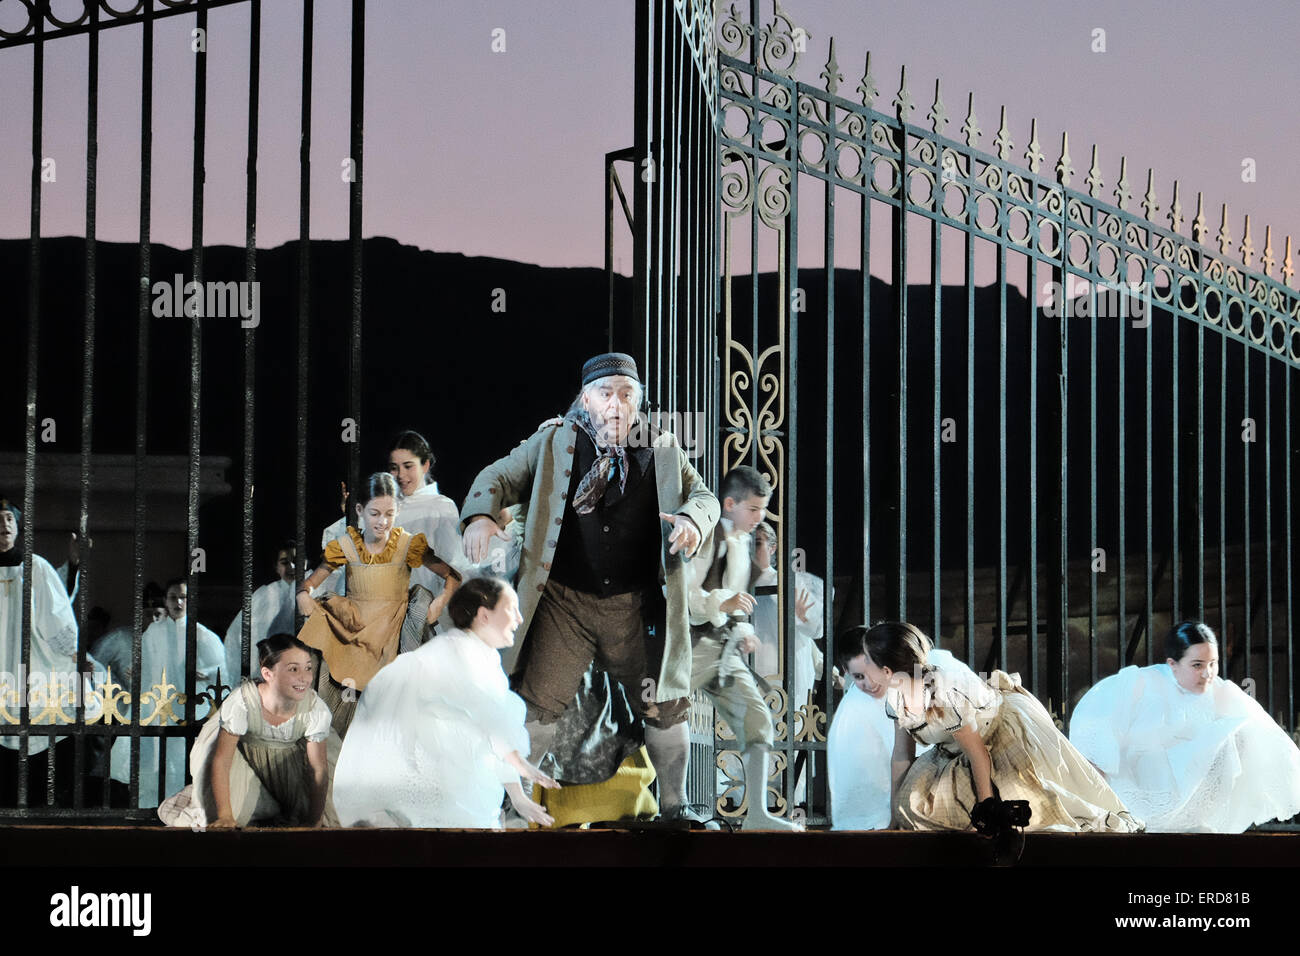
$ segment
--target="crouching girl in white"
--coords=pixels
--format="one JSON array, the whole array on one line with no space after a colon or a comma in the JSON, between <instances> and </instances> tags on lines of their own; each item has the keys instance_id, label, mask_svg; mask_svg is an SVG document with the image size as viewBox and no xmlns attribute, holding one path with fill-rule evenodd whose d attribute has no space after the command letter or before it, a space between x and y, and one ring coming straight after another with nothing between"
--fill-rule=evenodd
<instances>
[{"instance_id":1,"label":"crouching girl in white","mask_svg":"<svg viewBox=\"0 0 1300 956\"><path fill-rule=\"evenodd\" d=\"M1152 832L1242 832L1253 824L1287 819L1300 810L1300 752L1282 728L1240 687L1217 676L1219 657L1215 633L1203 623L1191 621L1178 624L1165 636L1165 663L1145 667L1129 666L1094 685L1076 706L1070 724L1070 740L1104 775L1131 811L1142 816Z\"/></svg>"},{"instance_id":2,"label":"crouching girl in white","mask_svg":"<svg viewBox=\"0 0 1300 956\"><path fill-rule=\"evenodd\" d=\"M520 756L529 752L524 700L509 690L498 650L513 644L515 631L521 622L515 591L501 579L482 577L467 580L451 599L448 609L456 628L387 664L370 681L346 737L335 775L334 798L341 824L443 828L497 828L504 794L523 819L549 826L553 818L522 792L521 779L550 788L559 786Z\"/></svg>"}]
</instances>

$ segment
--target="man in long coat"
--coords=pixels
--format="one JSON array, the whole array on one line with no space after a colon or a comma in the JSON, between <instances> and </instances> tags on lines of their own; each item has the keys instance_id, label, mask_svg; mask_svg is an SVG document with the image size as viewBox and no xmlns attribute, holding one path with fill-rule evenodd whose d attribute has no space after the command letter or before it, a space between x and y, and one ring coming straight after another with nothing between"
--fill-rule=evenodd
<instances>
[{"instance_id":1,"label":"man in long coat","mask_svg":"<svg viewBox=\"0 0 1300 956\"><path fill-rule=\"evenodd\" d=\"M534 762L549 751L558 719L573 698L593 658L623 686L632 705L646 721L646 744L659 776L662 810L667 817L681 813L689 742L687 727L691 674L691 642L684 558L689 557L716 525L721 508L671 434L652 439L638 412L643 390L633 357L613 352L589 359L582 368L582 390L562 423L550 423L477 475L461 511L466 557L481 562L492 537L502 535L494 519L501 508L527 501L528 514L518 586L523 639L506 652L505 664L527 706ZM652 626L666 598L665 626Z\"/></svg>"}]
</instances>

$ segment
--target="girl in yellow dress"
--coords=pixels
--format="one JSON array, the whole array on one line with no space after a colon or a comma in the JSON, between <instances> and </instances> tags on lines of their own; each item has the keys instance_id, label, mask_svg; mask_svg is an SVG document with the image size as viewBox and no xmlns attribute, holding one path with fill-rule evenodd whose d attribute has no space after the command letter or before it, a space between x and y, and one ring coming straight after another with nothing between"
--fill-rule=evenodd
<instances>
[{"instance_id":1,"label":"girl in yellow dress","mask_svg":"<svg viewBox=\"0 0 1300 956\"><path fill-rule=\"evenodd\" d=\"M356 508L360 529L348 527L346 533L328 544L320 565L304 582L297 595L299 608L308 619L299 635L302 642L320 651L324 660L317 675L316 691L331 709L335 731L345 737L360 695L371 678L396 656L408 602L411 569L422 566L444 578L447 586L430 607L428 618L435 621L461 581L459 573L435 554L422 533L412 535L396 525L399 507L396 482L389 473L374 473L366 482ZM340 566L346 566L346 598L325 592L313 599L310 592Z\"/></svg>"}]
</instances>

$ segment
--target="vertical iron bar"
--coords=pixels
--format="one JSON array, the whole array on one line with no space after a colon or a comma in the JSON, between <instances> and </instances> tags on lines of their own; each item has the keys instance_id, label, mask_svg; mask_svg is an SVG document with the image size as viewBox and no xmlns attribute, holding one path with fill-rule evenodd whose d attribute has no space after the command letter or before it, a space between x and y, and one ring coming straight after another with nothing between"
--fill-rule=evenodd
<instances>
[{"instance_id":1,"label":"vertical iron bar","mask_svg":"<svg viewBox=\"0 0 1300 956\"><path fill-rule=\"evenodd\" d=\"M1243 569L1242 582L1242 601L1243 647L1234 649L1234 654L1241 653L1244 659L1244 679L1252 679L1251 642L1252 615L1251 610L1252 583L1251 526L1251 491L1250 442L1242 441L1242 461L1243 465L1242 488L1243 515L1242 538ZM1243 418L1251 417L1250 392L1250 363L1251 357L1249 344L1243 340L1242 349L1242 380ZM1249 312L1243 314L1244 330L1249 333Z\"/></svg>"},{"instance_id":2,"label":"vertical iron bar","mask_svg":"<svg viewBox=\"0 0 1300 956\"><path fill-rule=\"evenodd\" d=\"M664 178L667 174L665 126L666 79L669 75L668 61L669 5L665 0L657 0L654 4L658 14L655 20L654 70L655 82L652 94L653 108L652 114L653 154L651 169L652 179L650 194L651 213L649 224L651 231L651 309L647 319L647 335L653 339L653 352L647 352L647 380L652 383L654 408L663 409L663 332L665 301L664 257L665 199Z\"/></svg>"},{"instance_id":3,"label":"vertical iron bar","mask_svg":"<svg viewBox=\"0 0 1300 956\"><path fill-rule=\"evenodd\" d=\"M1180 545L1181 529L1180 513L1181 491L1180 418L1181 414L1179 368L1180 324L1175 310L1170 311L1171 344L1170 348L1171 386L1171 479L1170 486L1171 548L1170 564L1171 600L1170 611L1172 623L1182 620L1182 583L1183 569L1180 560L1181 549ZM1149 321L1153 318L1149 312L1146 317ZM1176 293L1171 288L1171 299ZM1152 249L1155 238L1152 234Z\"/></svg>"},{"instance_id":4,"label":"vertical iron bar","mask_svg":"<svg viewBox=\"0 0 1300 956\"><path fill-rule=\"evenodd\" d=\"M1007 585L1007 419L1006 401L1008 377L1007 345L1008 341L1006 270L1007 264L1007 251L1005 243L1006 218L1003 205L999 203L996 272L999 316L998 393L998 415L999 537L997 579L997 667L1005 669L1007 665L1008 598Z\"/></svg>"},{"instance_id":5,"label":"vertical iron bar","mask_svg":"<svg viewBox=\"0 0 1300 956\"><path fill-rule=\"evenodd\" d=\"M1029 690L1040 696L1044 696L1039 674L1038 577L1038 347L1039 332L1033 293L1036 282L1036 262L1031 252L1026 255L1026 278L1028 297L1029 338L1028 347L1028 459L1028 556L1026 562L1026 648L1028 656ZM1054 277L1063 282L1065 276L1057 269Z\"/></svg>"},{"instance_id":6,"label":"vertical iron bar","mask_svg":"<svg viewBox=\"0 0 1300 956\"><path fill-rule=\"evenodd\" d=\"M968 666L975 666L975 561L975 358L976 338L974 236L969 230L962 230L965 263L964 278L967 315L966 374L966 505L965 592L964 626L966 638L965 658ZM972 197L968 197L967 222L973 222L976 211ZM973 176L974 155L970 159L970 171Z\"/></svg>"},{"instance_id":7,"label":"vertical iron bar","mask_svg":"<svg viewBox=\"0 0 1300 956\"><path fill-rule=\"evenodd\" d=\"M1273 638L1273 611L1272 514L1271 450L1272 444L1271 405L1271 380L1273 376L1270 357L1266 353L1263 364L1264 382L1263 410L1264 414L1263 470L1264 478L1264 550L1265 603L1264 608L1265 623L1266 691L1269 715L1274 713Z\"/></svg>"},{"instance_id":8,"label":"vertical iron bar","mask_svg":"<svg viewBox=\"0 0 1300 956\"><path fill-rule=\"evenodd\" d=\"M1126 419L1127 404L1126 399L1127 366L1126 349L1127 331L1126 324L1122 321L1117 323L1117 426L1116 433L1117 467L1116 496L1117 515L1116 528L1118 573L1117 578L1117 613L1116 629L1117 669L1121 669L1130 662L1127 658L1127 617L1126 600L1127 596L1126 483L1126 444L1127 440ZM1121 289L1119 296L1121 302L1127 307L1127 294Z\"/></svg>"},{"instance_id":9,"label":"vertical iron bar","mask_svg":"<svg viewBox=\"0 0 1300 956\"><path fill-rule=\"evenodd\" d=\"M350 70L351 74L350 123L350 153L354 175L349 185L349 240L351 256L351 317L349 371L349 412L355 423L355 440L348 445L349 479L353 488L359 487L360 479L360 443L365 433L361 405L362 373L362 329L363 237L362 233L363 191L364 67L366 1L352 0Z\"/></svg>"},{"instance_id":10,"label":"vertical iron bar","mask_svg":"<svg viewBox=\"0 0 1300 956\"><path fill-rule=\"evenodd\" d=\"M1069 480L1068 453L1069 415L1069 329L1065 310L1061 310L1057 323L1058 345L1056 352L1056 380L1051 394L1054 406L1053 425L1057 441L1051 456L1057 459L1051 479L1056 491L1053 501L1053 529L1056 539L1054 551L1050 602L1053 612L1049 627L1048 640L1059 660L1050 678L1061 718L1067 721L1070 685L1069 606ZM1062 278L1068 259L1068 247L1066 241L1066 216L1062 215L1058 239L1061 245ZM1034 299L1031 291L1029 308L1034 309Z\"/></svg>"},{"instance_id":11,"label":"vertical iron bar","mask_svg":"<svg viewBox=\"0 0 1300 956\"><path fill-rule=\"evenodd\" d=\"M897 424L899 432L898 503L898 620L908 620L907 603L908 553L907 545L908 509L907 479L908 475L908 328L907 240L908 158L909 138L905 113L899 110L899 204L894 210L894 237L896 245L894 259L895 288L897 297L898 349L899 369L898 373Z\"/></svg>"},{"instance_id":12,"label":"vertical iron bar","mask_svg":"<svg viewBox=\"0 0 1300 956\"><path fill-rule=\"evenodd\" d=\"M1196 407L1195 502L1195 560L1196 564L1195 585L1195 616L1200 622L1205 620L1205 446L1204 433L1205 429L1204 346L1204 277L1200 274L1203 261L1199 252L1196 256L1198 276L1197 290L1196 343Z\"/></svg>"},{"instance_id":13,"label":"vertical iron bar","mask_svg":"<svg viewBox=\"0 0 1300 956\"><path fill-rule=\"evenodd\" d=\"M833 632L833 603L835 532L831 502L836 501L834 472L835 468L835 395L836 321L835 198L836 186L830 178L824 182L824 199L826 286L826 372L825 401L826 405L825 440L825 490L824 531L825 538L822 612L823 636ZM836 106L828 104L829 129L827 144L827 169L833 172L836 165L835 131L836 126ZM806 793L811 807L813 791L813 753L807 753L808 783ZM794 722L788 722L788 733L794 738ZM811 711L805 711L805 721L811 719ZM791 773L791 794L796 783ZM797 701L801 707L807 701Z\"/></svg>"},{"instance_id":14,"label":"vertical iron bar","mask_svg":"<svg viewBox=\"0 0 1300 956\"><path fill-rule=\"evenodd\" d=\"M224 681L233 690L245 672L251 655L252 632L253 548L253 504L255 453L255 415L256 399L255 376L255 325L243 328L244 402L244 476L242 497L242 547L243 551L240 673L225 675ZM246 167L245 280L251 285L257 282L256 235L258 138L259 124L261 0L251 0L249 39L250 73L249 77L247 154ZM301 566L306 562L305 542L298 541L294 565ZM253 300L260 303L260 295Z\"/></svg>"},{"instance_id":15,"label":"vertical iron bar","mask_svg":"<svg viewBox=\"0 0 1300 956\"><path fill-rule=\"evenodd\" d=\"M33 612L33 562L35 515L35 473L39 352L40 301L42 165L44 38L45 9L39 4L31 13L35 24L35 41L33 47L31 153L29 212L30 227L27 298L26 411L22 531L23 573L20 643L20 672L31 674L31 632ZM19 687L18 809L26 808L29 764L30 725L29 696L25 687ZM51 767L53 756L51 752L47 758Z\"/></svg>"},{"instance_id":16,"label":"vertical iron bar","mask_svg":"<svg viewBox=\"0 0 1300 956\"><path fill-rule=\"evenodd\" d=\"M614 274L613 240L614 236L613 219L614 214L613 179L615 175L614 161L609 153L605 153L604 165L605 252L604 263L607 287L607 349L614 352L614 291L615 287Z\"/></svg>"},{"instance_id":17,"label":"vertical iron bar","mask_svg":"<svg viewBox=\"0 0 1300 956\"><path fill-rule=\"evenodd\" d=\"M89 545L89 517L90 477L93 430L94 356L96 334L97 280L97 147L99 62L99 8L96 4L89 10L90 28L88 39L87 82L87 131L86 164L84 292L82 407L81 434L79 517L78 534L83 554ZM84 806L85 746L87 742L84 731L85 703L82 693L77 694L77 713L78 733L75 753L73 806L79 809ZM87 561L83 560L77 602L77 617L80 634L86 632L86 610L90 578ZM79 673L85 673L87 646L80 640L77 665Z\"/></svg>"},{"instance_id":18,"label":"vertical iron bar","mask_svg":"<svg viewBox=\"0 0 1300 956\"><path fill-rule=\"evenodd\" d=\"M862 384L861 391L862 425L863 516L862 521L862 593L863 623L869 624L873 621L871 599L872 490L871 411L871 277L870 264L871 194L868 188L860 195L860 273L862 304ZM871 170L869 146L864 169ZM870 184L869 173L864 172L864 183ZM835 660L828 647L828 660Z\"/></svg>"},{"instance_id":19,"label":"vertical iron bar","mask_svg":"<svg viewBox=\"0 0 1300 956\"><path fill-rule=\"evenodd\" d=\"M1227 556L1226 533L1226 463L1228 450L1226 442L1227 386L1227 362L1228 338L1225 330L1226 322L1226 304L1220 294L1220 313L1223 317L1220 324L1219 439L1219 479L1218 483L1219 493L1219 607L1220 617L1218 634L1226 652L1227 638L1227 581L1226 572ZM1227 663L1225 659L1223 666L1226 672Z\"/></svg>"},{"instance_id":20,"label":"vertical iron bar","mask_svg":"<svg viewBox=\"0 0 1300 956\"><path fill-rule=\"evenodd\" d=\"M660 408L661 412L674 409L678 396L679 341L678 337L680 249L680 182L679 149L681 141L681 97L685 67L680 22L674 11L674 15L666 16L667 33L665 54L669 61L669 85L665 103L667 114L665 118L664 165L660 168L662 192L664 232L663 255L666 315L661 318L660 329L663 352L661 356L660 377L665 379Z\"/></svg>"},{"instance_id":21,"label":"vertical iron bar","mask_svg":"<svg viewBox=\"0 0 1300 956\"><path fill-rule=\"evenodd\" d=\"M1143 479L1145 495L1144 520L1144 590L1144 603L1145 613L1144 630L1146 649L1146 665L1154 663L1152 636L1154 605L1153 560L1153 490L1151 473L1153 466L1152 434L1153 430L1152 372L1154 339L1152 325L1149 321L1145 328L1144 371L1144 392L1145 398L1144 437L1145 466ZM1148 285L1143 294L1146 314L1151 315L1151 299ZM1149 262L1148 273L1144 277L1149 282Z\"/></svg>"},{"instance_id":22,"label":"vertical iron bar","mask_svg":"<svg viewBox=\"0 0 1300 956\"><path fill-rule=\"evenodd\" d=\"M133 527L134 595L140 595L143 589L146 509L148 358L150 306L151 238L152 115L153 49L153 0L145 0L142 25L141 80L141 172L139 227L140 282L137 313L137 388L134 475L134 518ZM143 611L142 602L134 605L131 691L132 715L129 778L129 800L131 807L139 807L140 729Z\"/></svg>"},{"instance_id":23,"label":"vertical iron bar","mask_svg":"<svg viewBox=\"0 0 1300 956\"><path fill-rule=\"evenodd\" d=\"M941 520L941 485L942 379L942 289L941 263L942 229L940 219L936 217L931 222L931 288L933 299L933 338L934 342L933 373L932 467L933 473L932 500L933 504L931 545L933 566L930 597L932 606L932 633L937 647L941 641L941 584L942 560L940 524Z\"/></svg>"},{"instance_id":24,"label":"vertical iron bar","mask_svg":"<svg viewBox=\"0 0 1300 956\"><path fill-rule=\"evenodd\" d=\"M1285 557L1286 652L1287 702L1284 726L1289 732L1295 731L1295 673L1294 666L1295 620L1293 610L1293 584L1294 564L1293 560L1294 532L1292 509L1292 461L1295 450L1291 409L1292 400L1291 393L1292 368L1288 365L1284 367L1284 444L1285 458L1284 467Z\"/></svg>"},{"instance_id":25,"label":"vertical iron bar","mask_svg":"<svg viewBox=\"0 0 1300 956\"><path fill-rule=\"evenodd\" d=\"M793 294L802 288L799 276L798 241L798 197L799 191L797 86L792 81L790 87L789 130L792 137L789 150L790 178L790 204L785 220L786 241L784 271L791 279L784 304L789 320L789 335L787 356L788 424L785 475L776 477L783 483L781 518L787 535L785 549L787 556L798 540L797 525L798 504L795 491L798 487L798 368L800 309L794 307ZM781 615L787 664L795 659L792 650L795 644L794 573L788 556L782 563ZM787 753L786 780L791 778L794 769L788 758L793 756L793 726L788 724L786 744ZM787 667L782 677L788 685L792 672ZM804 297L799 295L800 305Z\"/></svg>"},{"instance_id":26,"label":"vertical iron bar","mask_svg":"<svg viewBox=\"0 0 1300 956\"><path fill-rule=\"evenodd\" d=\"M189 564L185 637L185 667L184 684L186 691L185 716L186 734L194 726L196 717L197 615L197 578L193 568L193 558L198 547L199 518L198 513L201 445L201 408L202 310L191 316L189 349L190 381L189 461L187 490L187 541L186 560ZM192 162L192 218L191 263L192 277L202 296L203 282L204 166L206 138L206 98L207 86L206 53L201 50L195 53L195 82L193 112L194 134ZM165 736L159 740L159 777L163 779L167 753L173 738ZM207 0L199 0L196 19L197 29L207 35Z\"/></svg>"},{"instance_id":27,"label":"vertical iron bar","mask_svg":"<svg viewBox=\"0 0 1300 956\"><path fill-rule=\"evenodd\" d=\"M637 3L635 7L634 82L634 122L633 199L635 214L633 226L633 297L634 331L639 328L643 336L642 353L645 380L649 384L649 331L651 308L651 252L650 231L652 226L651 195L646 175L651 156L650 103L655 81L650 72L652 47L651 20L652 3ZM648 390L645 398L649 400L651 395Z\"/></svg>"},{"instance_id":28,"label":"vertical iron bar","mask_svg":"<svg viewBox=\"0 0 1300 956\"><path fill-rule=\"evenodd\" d=\"M1097 380L1097 330L1096 285L1090 282L1089 367L1089 521L1090 560L1092 551L1098 547L1098 524L1097 409L1098 403ZM1089 561L1089 683L1094 684L1100 679L1098 629L1098 611L1099 589L1097 573ZM1066 699L1062 704L1063 712L1069 703Z\"/></svg>"},{"instance_id":29,"label":"vertical iron bar","mask_svg":"<svg viewBox=\"0 0 1300 956\"><path fill-rule=\"evenodd\" d=\"M310 280L310 258L311 118L314 0L303 0L303 14L300 97L299 204L299 235L297 247L298 280L297 284L296 387L296 500L295 533L301 557L296 563L296 588L300 587L306 574L307 550L306 509L308 396ZM301 620L295 602L295 621Z\"/></svg>"}]
</instances>

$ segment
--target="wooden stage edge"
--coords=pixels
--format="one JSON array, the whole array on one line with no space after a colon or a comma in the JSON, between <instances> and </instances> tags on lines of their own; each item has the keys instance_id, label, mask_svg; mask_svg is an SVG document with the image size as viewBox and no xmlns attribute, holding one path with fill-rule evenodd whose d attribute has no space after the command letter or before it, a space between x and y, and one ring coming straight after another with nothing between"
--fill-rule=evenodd
<instances>
[{"instance_id":1,"label":"wooden stage edge","mask_svg":"<svg viewBox=\"0 0 1300 956\"><path fill-rule=\"evenodd\" d=\"M996 863L992 842L971 833L949 833L812 831L803 833L748 833L662 829L518 831L248 829L240 831L201 832L157 827L0 825L0 867L63 867L276 866L291 858L295 866L336 867L416 866L459 867L506 866L738 867L991 866ZM1300 832L1252 832L1238 835L1026 833L1018 867L1150 867L1155 868L1294 867L1300 864Z\"/></svg>"}]
</instances>

